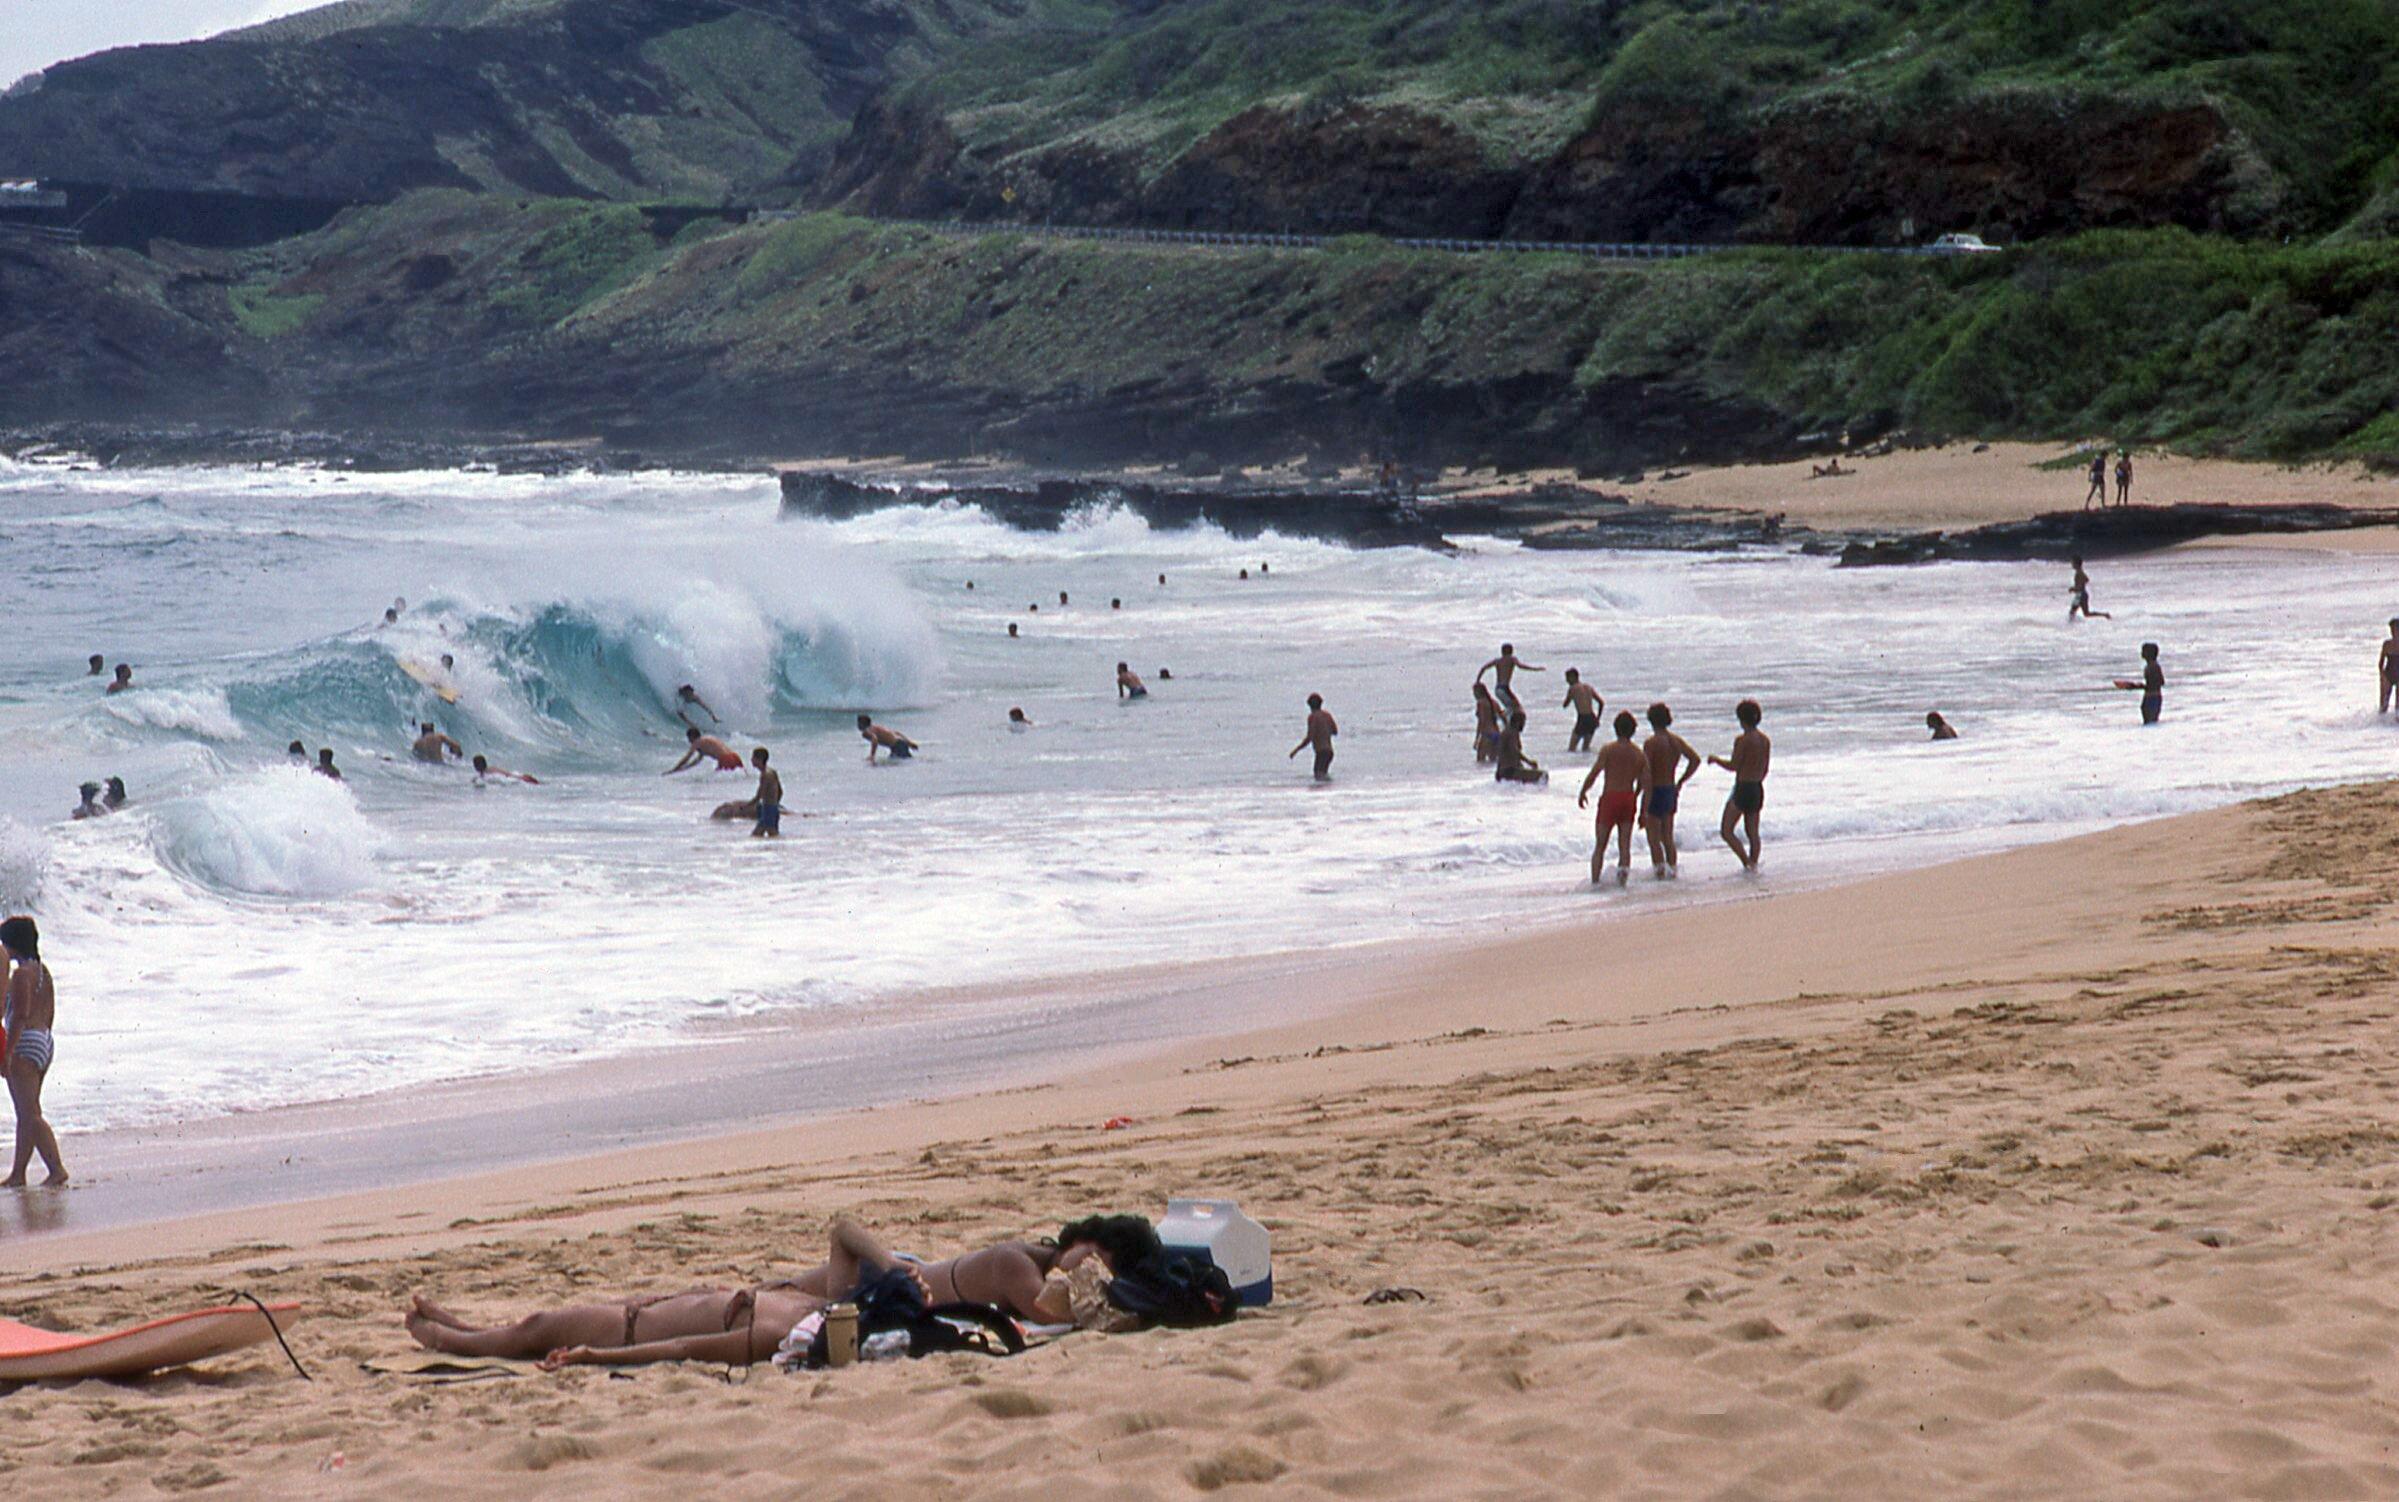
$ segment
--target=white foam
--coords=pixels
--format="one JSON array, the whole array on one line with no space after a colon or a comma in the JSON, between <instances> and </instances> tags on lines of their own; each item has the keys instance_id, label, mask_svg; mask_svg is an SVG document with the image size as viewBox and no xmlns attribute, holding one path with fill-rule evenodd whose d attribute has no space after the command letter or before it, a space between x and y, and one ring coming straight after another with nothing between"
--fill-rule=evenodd
<instances>
[{"instance_id":1,"label":"white foam","mask_svg":"<svg viewBox=\"0 0 2399 1502\"><path fill-rule=\"evenodd\" d=\"M204 794L168 802L154 816L153 841L159 860L173 871L215 890L247 896L312 899L342 896L373 883L379 838L344 785L297 767L269 767L238 777Z\"/></svg>"},{"instance_id":2,"label":"white foam","mask_svg":"<svg viewBox=\"0 0 2399 1502\"><path fill-rule=\"evenodd\" d=\"M220 689L138 688L101 699L102 712L123 725L198 736L210 740L228 742L240 740L246 732Z\"/></svg>"},{"instance_id":3,"label":"white foam","mask_svg":"<svg viewBox=\"0 0 2399 1502\"><path fill-rule=\"evenodd\" d=\"M38 912L52 863L52 853L48 837L14 819L0 815L0 909L8 913Z\"/></svg>"}]
</instances>

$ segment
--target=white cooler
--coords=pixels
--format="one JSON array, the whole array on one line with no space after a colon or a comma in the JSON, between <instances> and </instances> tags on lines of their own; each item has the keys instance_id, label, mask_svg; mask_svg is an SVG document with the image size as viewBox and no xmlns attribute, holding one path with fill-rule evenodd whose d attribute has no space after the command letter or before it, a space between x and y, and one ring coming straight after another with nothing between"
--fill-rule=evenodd
<instances>
[{"instance_id":1,"label":"white cooler","mask_svg":"<svg viewBox=\"0 0 2399 1502\"><path fill-rule=\"evenodd\" d=\"M1266 1228L1243 1214L1232 1200L1172 1197L1165 1217L1156 1227L1165 1249L1205 1259L1226 1273L1242 1305L1258 1306L1272 1302L1271 1241Z\"/></svg>"}]
</instances>

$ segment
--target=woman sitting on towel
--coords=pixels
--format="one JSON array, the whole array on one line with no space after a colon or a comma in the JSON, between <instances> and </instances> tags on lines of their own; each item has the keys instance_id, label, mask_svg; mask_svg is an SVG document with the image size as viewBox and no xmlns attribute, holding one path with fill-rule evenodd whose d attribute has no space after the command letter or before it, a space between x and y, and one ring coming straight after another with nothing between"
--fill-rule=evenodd
<instances>
[{"instance_id":1,"label":"woman sitting on towel","mask_svg":"<svg viewBox=\"0 0 2399 1502\"><path fill-rule=\"evenodd\" d=\"M505 1325L477 1326L418 1294L404 1322L411 1336L428 1349L454 1355L538 1360L545 1370L573 1364L630 1365L689 1360L745 1364L769 1359L801 1320L874 1275L902 1266L912 1266L929 1305L957 1302L987 1303L1025 1321L1066 1323L1063 1284L1048 1281L1050 1271L1067 1271L1094 1254L1109 1266L1128 1265L1156 1251L1158 1237L1149 1222L1135 1215L1080 1220L1063 1228L1056 1242L1006 1242L934 1263L917 1262L886 1250L861 1226L845 1218L834 1222L828 1262L792 1279L741 1289L702 1289L538 1312Z\"/></svg>"}]
</instances>

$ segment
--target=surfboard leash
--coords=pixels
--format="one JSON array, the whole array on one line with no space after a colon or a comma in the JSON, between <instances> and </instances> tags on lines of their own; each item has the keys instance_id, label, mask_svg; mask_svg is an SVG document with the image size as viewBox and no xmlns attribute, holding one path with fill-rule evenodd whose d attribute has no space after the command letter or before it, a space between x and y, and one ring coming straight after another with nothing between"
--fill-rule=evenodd
<instances>
[{"instance_id":1,"label":"surfboard leash","mask_svg":"<svg viewBox=\"0 0 2399 1502\"><path fill-rule=\"evenodd\" d=\"M248 1302L265 1318L279 1347L302 1380L310 1382L314 1380L289 1345L274 1314L262 1300L246 1290L227 1288L222 1291L236 1299Z\"/></svg>"}]
</instances>

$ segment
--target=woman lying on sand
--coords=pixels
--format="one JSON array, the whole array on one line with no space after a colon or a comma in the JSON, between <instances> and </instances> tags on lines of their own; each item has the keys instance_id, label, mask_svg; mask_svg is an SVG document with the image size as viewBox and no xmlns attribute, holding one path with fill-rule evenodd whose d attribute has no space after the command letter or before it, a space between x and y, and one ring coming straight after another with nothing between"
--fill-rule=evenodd
<instances>
[{"instance_id":1,"label":"woman lying on sand","mask_svg":"<svg viewBox=\"0 0 2399 1502\"><path fill-rule=\"evenodd\" d=\"M701 1289L537 1312L507 1325L477 1326L419 1294L404 1321L409 1333L427 1349L462 1356L538 1360L545 1371L572 1364L636 1365L667 1361L704 1361L743 1364L767 1360L800 1321L867 1278L899 1266L913 1266L929 1306L958 1301L992 1304L1022 1320L1061 1323L1070 1319L1062 1285L1047 1282L1050 1271L1066 1272L1095 1254L1109 1267L1132 1265L1158 1250L1151 1223L1137 1216L1093 1217L1066 1225L1055 1242L1006 1242L938 1262L915 1264L887 1250L854 1220L835 1221L827 1263L794 1278L748 1288Z\"/></svg>"}]
</instances>

